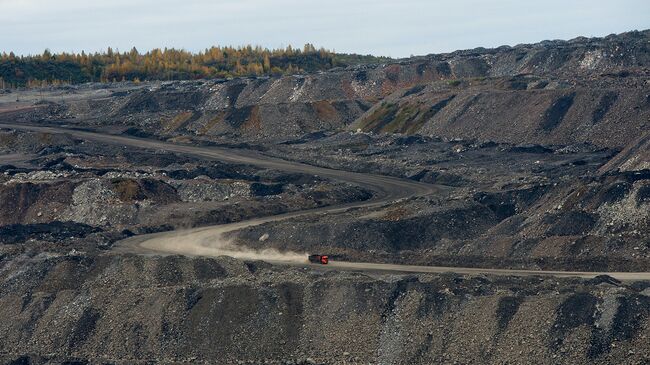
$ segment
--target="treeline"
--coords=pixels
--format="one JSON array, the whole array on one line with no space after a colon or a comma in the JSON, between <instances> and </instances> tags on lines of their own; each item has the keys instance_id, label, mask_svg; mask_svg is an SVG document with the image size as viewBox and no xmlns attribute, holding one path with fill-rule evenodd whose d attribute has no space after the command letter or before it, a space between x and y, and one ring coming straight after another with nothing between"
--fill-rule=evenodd
<instances>
[{"instance_id":1,"label":"treeline","mask_svg":"<svg viewBox=\"0 0 650 365\"><path fill-rule=\"evenodd\" d=\"M302 49L289 47L270 50L265 48L249 46L241 47L213 47L197 53L174 49L155 49L143 54L134 48L128 52L119 52L108 48L106 52L89 54L85 53L51 53L48 49L40 55L17 56L12 53L0 55L0 88L11 88L27 86L40 86L65 83L71 84L89 82L133 81L156 80L179 80L246 76L277 75L319 71L352 64L386 62L388 58L369 56L339 54L322 48L317 50L312 44L306 44Z\"/></svg>"}]
</instances>

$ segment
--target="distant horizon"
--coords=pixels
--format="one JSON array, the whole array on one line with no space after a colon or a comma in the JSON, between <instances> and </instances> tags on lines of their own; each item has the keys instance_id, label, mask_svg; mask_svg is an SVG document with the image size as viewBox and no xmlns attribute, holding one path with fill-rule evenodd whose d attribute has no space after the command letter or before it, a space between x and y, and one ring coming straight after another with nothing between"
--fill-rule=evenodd
<instances>
[{"instance_id":1,"label":"distant horizon","mask_svg":"<svg viewBox=\"0 0 650 365\"><path fill-rule=\"evenodd\" d=\"M157 48L183 49L195 53L212 46L245 45L250 44L272 49L283 48L290 44L300 48L306 43L343 53L403 58L415 55L438 54L479 47L494 48L498 46L536 43L545 40L567 40L582 36L592 38L650 28L650 3L646 0L621 0L615 3L601 0L577 0L569 2L558 0L525 3L515 0L459 0L453 3L424 0L406 0L399 2L384 0L331 1L327 3L313 1L281 0L271 3L260 0L191 0L180 5L174 0L106 1L63 0L55 2L43 0L0 0L0 52L13 52L17 55L39 55L47 48L54 53L103 52L109 47L123 52L135 47L142 53Z\"/></svg>"},{"instance_id":2,"label":"distant horizon","mask_svg":"<svg viewBox=\"0 0 650 365\"><path fill-rule=\"evenodd\" d=\"M164 50L164 49L185 51L197 54L214 47L219 48L227 48L242 49L250 46L254 48L258 47L272 51L284 49L290 46L295 49L303 49L304 45L295 45L291 44L280 48L272 48L250 43L252 44L232 45L224 45L218 44L210 45L195 51L188 50L184 48L166 47L157 47L143 50L133 46L123 49L116 48L109 46L104 49L90 51L86 50L74 51L57 51L47 48L40 52L27 54L19 54L13 51L0 51L0 53L10 54L12 52L19 57L29 57L42 55L45 51L49 51L54 54L80 54L84 52L87 54L93 54L97 53L102 54L107 52L109 48L114 52L119 53L129 53L134 47L141 54L145 54L157 49ZM603 38L613 35L619 35L634 32L641 32L650 31L650 27L645 29L632 29L620 32L594 36L583 36L579 35L574 37L568 38L541 39L537 41L513 44L503 44L496 46L487 47L478 45L474 47L462 48L440 52L434 52L419 54L414 54L403 57L391 57L383 55L358 53L359 52L341 52L337 50L324 47L308 42L307 44L312 44L317 50L322 48L328 51L340 54L344 54L392 58L396 60L417 57L440 54L452 53L456 51L472 50L477 48L494 49L502 47L513 47L530 44L535 44L547 41L569 41L578 38Z\"/></svg>"}]
</instances>

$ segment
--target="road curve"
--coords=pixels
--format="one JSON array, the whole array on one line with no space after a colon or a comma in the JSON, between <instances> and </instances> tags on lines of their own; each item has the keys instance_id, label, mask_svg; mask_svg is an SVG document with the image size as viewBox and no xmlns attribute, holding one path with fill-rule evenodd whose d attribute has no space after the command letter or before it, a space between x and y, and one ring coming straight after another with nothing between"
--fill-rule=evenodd
<instances>
[{"instance_id":1,"label":"road curve","mask_svg":"<svg viewBox=\"0 0 650 365\"><path fill-rule=\"evenodd\" d=\"M262 224L310 214L316 215L342 212L354 208L382 206L399 199L435 194L441 191L444 187L381 175L359 173L330 169L271 157L252 150L209 147L199 147L182 145L155 140L85 131L60 127L53 127L0 123L0 128L6 128L47 133L66 134L79 138L97 142L161 150L233 163L244 164L290 172L296 172L309 174L362 186L373 191L375 195L370 200L307 210L260 218L229 224L135 236L119 242L116 247L116 251L143 254L178 254L192 256L219 256L224 255L252 259L262 259L274 263L303 266L308 265L304 254L282 254L272 250L262 251L250 251L237 246L222 238L225 233ZM591 278L601 275L608 275L622 281L643 280L650 280L650 272L588 272L523 270L422 266L331 261L324 269L335 269L355 271L412 273L435 273L452 272L460 274L480 274L522 276L539 275L557 277L570 277Z\"/></svg>"}]
</instances>

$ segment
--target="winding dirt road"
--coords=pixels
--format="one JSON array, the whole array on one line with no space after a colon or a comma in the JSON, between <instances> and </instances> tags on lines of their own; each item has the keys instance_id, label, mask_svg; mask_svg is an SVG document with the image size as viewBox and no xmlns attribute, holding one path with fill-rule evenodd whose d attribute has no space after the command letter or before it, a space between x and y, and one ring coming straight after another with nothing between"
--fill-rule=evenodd
<instances>
[{"instance_id":1,"label":"winding dirt road","mask_svg":"<svg viewBox=\"0 0 650 365\"><path fill-rule=\"evenodd\" d=\"M179 231L165 232L137 236L121 241L117 245L116 251L144 254L177 254L193 256L217 256L224 255L252 259L263 259L274 263L307 266L306 255L279 253L273 250L263 251L251 251L235 245L223 238L225 233L248 227L305 215L329 214L342 212L353 208L374 207L386 205L396 200L439 193L444 187L381 175L350 172L319 167L267 156L251 150L188 146L154 140L85 131L60 127L49 127L0 123L0 128L7 128L57 134L66 134L79 138L97 142L161 150L217 160L285 171L304 173L358 185L373 191L375 195L370 200L289 213L228 224ZM558 277L571 277L592 278L599 275L608 275L622 281L643 280L650 280L650 273L646 272L635 273L629 272L584 272L516 270L473 268L421 266L331 261L324 269L333 269L370 272L431 273L453 272L460 274L483 274L521 276L540 275Z\"/></svg>"}]
</instances>

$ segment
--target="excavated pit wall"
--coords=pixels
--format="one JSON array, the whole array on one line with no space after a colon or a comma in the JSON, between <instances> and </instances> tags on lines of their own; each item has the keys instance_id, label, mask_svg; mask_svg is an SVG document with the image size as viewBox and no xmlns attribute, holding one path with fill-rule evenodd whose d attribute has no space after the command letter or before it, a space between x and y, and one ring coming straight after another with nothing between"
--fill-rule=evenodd
<instances>
[{"instance_id":1,"label":"excavated pit wall","mask_svg":"<svg viewBox=\"0 0 650 365\"><path fill-rule=\"evenodd\" d=\"M0 266L0 317L13 319L1 322L0 357L4 362L30 360L34 363L75 359L99 363L180 362L235 363L239 361L293 363L309 358L318 363L428 364L454 361L461 363L612 364L641 364L650 359L647 341L650 331L650 294L647 282L622 286L605 278L588 281L532 278L472 277L453 275L371 275L296 268L274 268L262 262L246 262L224 257L218 259L121 255L86 256L78 252L65 255L16 256L2 259Z\"/></svg>"},{"instance_id":2,"label":"excavated pit wall","mask_svg":"<svg viewBox=\"0 0 650 365\"><path fill-rule=\"evenodd\" d=\"M393 64L359 66L305 75L214 80L147 83L115 90L112 98L72 99L63 106L49 106L56 116L43 118L57 122L64 118L78 118L73 123L102 126L107 123L130 126L132 133L163 136L189 135L271 141L293 138L307 133L351 128L379 132L433 135L454 138L493 140L501 142L561 144L586 143L621 149L646 129L650 110L650 100L647 96L650 30L592 39L580 38L569 41L547 41L530 45L459 51L453 53L411 58ZM389 105L382 115L375 115L380 126L368 122L385 101Z\"/></svg>"}]
</instances>

